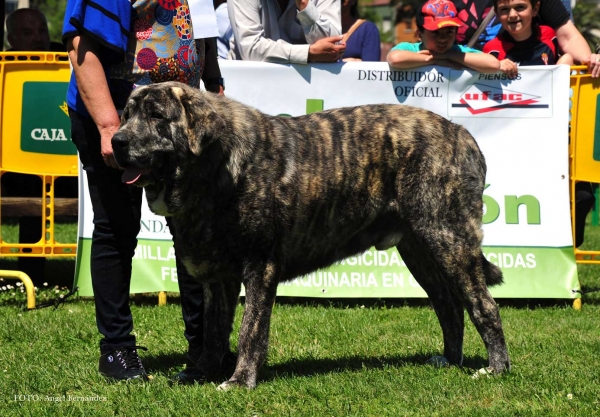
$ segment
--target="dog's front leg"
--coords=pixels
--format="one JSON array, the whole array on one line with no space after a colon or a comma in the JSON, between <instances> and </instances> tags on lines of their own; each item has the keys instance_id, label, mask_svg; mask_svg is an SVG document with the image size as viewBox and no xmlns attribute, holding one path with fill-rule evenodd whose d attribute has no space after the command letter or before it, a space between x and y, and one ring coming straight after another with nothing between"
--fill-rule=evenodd
<instances>
[{"instance_id":1,"label":"dog's front leg","mask_svg":"<svg viewBox=\"0 0 600 417\"><path fill-rule=\"evenodd\" d=\"M208 378L215 378L222 370L222 362L226 355L230 354L230 347L229 340L232 329L236 305L240 290L241 283L232 278L223 276L221 282L204 283L204 349L197 366L200 369L205 373Z\"/></svg>"},{"instance_id":2,"label":"dog's front leg","mask_svg":"<svg viewBox=\"0 0 600 417\"><path fill-rule=\"evenodd\" d=\"M238 358L235 372L229 380L220 385L219 389L226 390L234 386L244 386L251 389L256 387L259 367L264 363L267 354L270 322L278 284L276 267L272 262L259 265L253 264L244 266L245 275L244 280L246 295L244 312L239 335L238 346Z\"/></svg>"}]
</instances>

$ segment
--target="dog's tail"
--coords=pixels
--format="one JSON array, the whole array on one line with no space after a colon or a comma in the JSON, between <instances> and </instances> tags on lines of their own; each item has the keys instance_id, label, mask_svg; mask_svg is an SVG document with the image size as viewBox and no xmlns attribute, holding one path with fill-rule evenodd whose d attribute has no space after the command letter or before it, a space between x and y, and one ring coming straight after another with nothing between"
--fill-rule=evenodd
<instances>
[{"instance_id":1,"label":"dog's tail","mask_svg":"<svg viewBox=\"0 0 600 417\"><path fill-rule=\"evenodd\" d=\"M497 285L503 283L503 276L502 272L499 267L489 262L482 253L483 271L485 276L486 284L489 287Z\"/></svg>"}]
</instances>

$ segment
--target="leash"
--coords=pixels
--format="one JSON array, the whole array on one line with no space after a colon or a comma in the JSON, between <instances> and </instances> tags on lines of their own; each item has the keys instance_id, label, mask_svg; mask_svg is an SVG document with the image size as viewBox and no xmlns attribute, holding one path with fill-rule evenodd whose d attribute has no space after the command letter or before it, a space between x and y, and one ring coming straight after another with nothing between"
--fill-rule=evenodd
<instances>
[{"instance_id":1,"label":"leash","mask_svg":"<svg viewBox=\"0 0 600 417\"><path fill-rule=\"evenodd\" d=\"M68 293L64 295L59 296L59 297L40 304L30 310L34 310L49 307L54 306L54 310L58 309L58 307L65 303L66 300L78 291L78 287L75 287Z\"/></svg>"}]
</instances>

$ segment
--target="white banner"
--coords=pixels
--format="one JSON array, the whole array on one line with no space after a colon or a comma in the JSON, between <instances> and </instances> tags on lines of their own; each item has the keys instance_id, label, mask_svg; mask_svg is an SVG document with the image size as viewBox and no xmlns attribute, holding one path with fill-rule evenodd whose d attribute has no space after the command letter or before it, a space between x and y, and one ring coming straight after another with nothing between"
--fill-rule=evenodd
<instances>
[{"instance_id":1,"label":"white banner","mask_svg":"<svg viewBox=\"0 0 600 417\"><path fill-rule=\"evenodd\" d=\"M570 221L568 147L569 89L569 66L523 67L514 81L501 74L481 74L474 72L428 67L404 71L392 70L386 63L360 63L304 65L288 65L235 61L219 61L226 85L226 95L269 114L296 116L332 108L380 103L416 106L427 109L466 127L476 139L486 158L488 170L484 195L484 251L491 261L503 267L502 260L513 267L521 262L524 268L538 268L539 276L555 269L564 281L565 270L569 271L572 287L577 287L575 261L561 255L562 269L540 261L531 251L547 248L558 249L573 248ZM152 215L146 208L139 239L153 241L171 240L163 217ZM136 258L172 263L172 251L161 245L147 246L141 241ZM80 242L91 239L93 225L88 198L82 198ZM164 269L155 273L157 280L167 281ZM503 246L512 250L509 261L502 253ZM84 261L80 273L86 275ZM82 190L81 196L87 196L87 190ZM569 294L573 290L562 286Z\"/></svg>"}]
</instances>

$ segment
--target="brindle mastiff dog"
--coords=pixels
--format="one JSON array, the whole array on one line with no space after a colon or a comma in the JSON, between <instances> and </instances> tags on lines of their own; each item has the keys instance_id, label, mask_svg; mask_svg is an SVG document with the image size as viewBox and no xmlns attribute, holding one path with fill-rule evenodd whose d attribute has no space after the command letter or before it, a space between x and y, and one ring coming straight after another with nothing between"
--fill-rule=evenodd
<instances>
[{"instance_id":1,"label":"brindle mastiff dog","mask_svg":"<svg viewBox=\"0 0 600 417\"><path fill-rule=\"evenodd\" d=\"M466 129L428 111L404 105L372 105L335 109L296 118L269 116L233 100L170 81L135 90L124 111L121 128L112 140L115 158L124 171L123 180L145 188L149 205L155 213L171 217L175 232L175 250L190 274L205 283L204 348L198 365L210 376L218 372L221 358L228 352L234 314L242 282L247 293L238 344L238 361L233 375L220 388L235 386L256 387L258 371L267 354L270 321L278 283L298 277L374 247L381 250L395 246L416 280L428 294L442 327L444 342L444 361L461 366L463 358L464 307L488 349L489 371L500 373L511 368L498 309L486 286L502 283L502 272L484 258L480 247L486 163L476 142Z\"/></svg>"}]
</instances>

